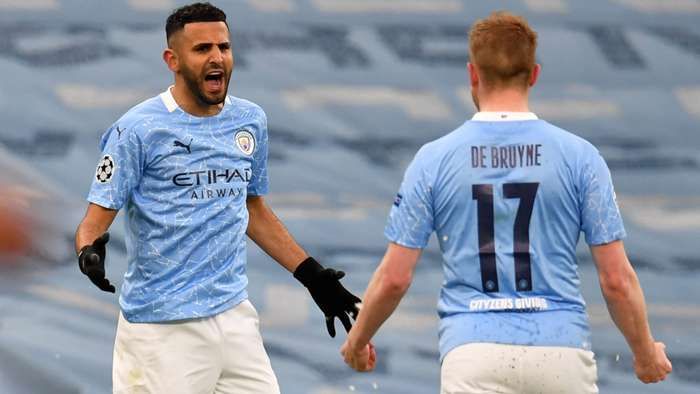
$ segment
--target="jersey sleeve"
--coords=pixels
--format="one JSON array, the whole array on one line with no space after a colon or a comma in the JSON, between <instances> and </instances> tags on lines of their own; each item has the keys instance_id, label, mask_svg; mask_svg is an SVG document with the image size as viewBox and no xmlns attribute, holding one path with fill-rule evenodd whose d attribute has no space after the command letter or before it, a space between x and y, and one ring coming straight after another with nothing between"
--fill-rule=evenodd
<instances>
[{"instance_id":1,"label":"jersey sleeve","mask_svg":"<svg viewBox=\"0 0 700 394\"><path fill-rule=\"evenodd\" d=\"M585 235L586 242L590 245L600 245L623 239L626 234L616 198L610 172L603 158L596 149L595 152L591 153L582 168L581 177L581 213L581 228Z\"/></svg>"},{"instance_id":2,"label":"jersey sleeve","mask_svg":"<svg viewBox=\"0 0 700 394\"><path fill-rule=\"evenodd\" d=\"M257 133L257 145L253 154L252 161L252 175L247 187L247 194L253 196L259 196L267 194L269 189L269 182L267 169L268 155L268 140L267 119L264 112L260 110L261 113Z\"/></svg>"},{"instance_id":3,"label":"jersey sleeve","mask_svg":"<svg viewBox=\"0 0 700 394\"><path fill-rule=\"evenodd\" d=\"M424 167L425 163L422 159L423 148L416 156L407 169L399 191L392 206L385 229L385 236L390 241L409 248L425 248L434 229L433 225L434 221L431 185L427 171Z\"/></svg>"},{"instance_id":4,"label":"jersey sleeve","mask_svg":"<svg viewBox=\"0 0 700 394\"><path fill-rule=\"evenodd\" d=\"M131 196L132 191L141 180L145 158L145 152L136 126L124 126L116 124L104 133L100 145L102 154L99 160L87 199L90 202L111 209L121 209Z\"/></svg>"}]
</instances>

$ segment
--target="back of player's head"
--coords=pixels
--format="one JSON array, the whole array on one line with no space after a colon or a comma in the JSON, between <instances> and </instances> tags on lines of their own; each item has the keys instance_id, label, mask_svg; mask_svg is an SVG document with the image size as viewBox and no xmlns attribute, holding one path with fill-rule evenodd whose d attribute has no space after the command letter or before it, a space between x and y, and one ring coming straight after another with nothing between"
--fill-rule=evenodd
<instances>
[{"instance_id":1,"label":"back of player's head","mask_svg":"<svg viewBox=\"0 0 700 394\"><path fill-rule=\"evenodd\" d=\"M167 18L166 27L166 38L168 42L173 34L183 29L187 23L206 22L223 22L227 24L226 19L226 15L222 10L207 2L199 2L183 6L174 10L171 15Z\"/></svg>"},{"instance_id":2,"label":"back of player's head","mask_svg":"<svg viewBox=\"0 0 700 394\"><path fill-rule=\"evenodd\" d=\"M526 88L535 65L535 53L537 45L537 33L531 29L527 21L522 17L503 11L498 11L483 19L478 20L471 28L469 35L470 49L470 61L478 68L480 77L487 86L496 88L509 87L519 87Z\"/></svg>"}]
</instances>

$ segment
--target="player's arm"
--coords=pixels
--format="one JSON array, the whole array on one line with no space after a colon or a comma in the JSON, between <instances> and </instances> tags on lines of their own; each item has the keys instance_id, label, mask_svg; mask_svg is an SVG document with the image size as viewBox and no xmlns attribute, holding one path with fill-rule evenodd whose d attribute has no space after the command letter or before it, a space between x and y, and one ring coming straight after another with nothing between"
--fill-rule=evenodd
<instances>
[{"instance_id":1,"label":"player's arm","mask_svg":"<svg viewBox=\"0 0 700 394\"><path fill-rule=\"evenodd\" d=\"M334 318L338 317L348 332L352 326L348 315L355 317L358 310L356 304L362 301L344 288L339 280L344 276L344 272L324 267L306 253L294 239L282 223L267 204L262 196L249 196L246 201L249 214L249 222L246 234L263 250L271 257L290 272L308 289L313 299L325 315L327 328L331 337L335 337Z\"/></svg>"},{"instance_id":2,"label":"player's arm","mask_svg":"<svg viewBox=\"0 0 700 394\"><path fill-rule=\"evenodd\" d=\"M652 336L648 322L644 295L636 274L626 255L623 242L618 240L607 244L591 246L591 252L597 268L601 289L611 317L624 336L631 349L634 356L635 370L639 379L645 383L652 383L664 380L667 374L671 372L672 366L665 353L665 345L660 342L655 342Z\"/></svg>"},{"instance_id":3,"label":"player's arm","mask_svg":"<svg viewBox=\"0 0 700 394\"><path fill-rule=\"evenodd\" d=\"M78 227L75 236L75 246L80 270L101 290L114 293L115 289L105 277L105 270L106 244L109 239L108 229L119 211L105 208L90 202L85 215Z\"/></svg>"},{"instance_id":4,"label":"player's arm","mask_svg":"<svg viewBox=\"0 0 700 394\"><path fill-rule=\"evenodd\" d=\"M294 239L283 224L266 203L263 196L251 196L247 198L247 206L249 214L249 224L247 230L247 234L257 245L282 266L290 272L294 273L298 266L309 256Z\"/></svg>"},{"instance_id":5,"label":"player's arm","mask_svg":"<svg viewBox=\"0 0 700 394\"><path fill-rule=\"evenodd\" d=\"M382 325L394 311L410 286L415 268L423 249L408 248L394 243L390 243L381 263L373 275L364 296L362 307L355 324L341 350L346 362L357 371L366 371L373 369L371 339Z\"/></svg>"}]
</instances>

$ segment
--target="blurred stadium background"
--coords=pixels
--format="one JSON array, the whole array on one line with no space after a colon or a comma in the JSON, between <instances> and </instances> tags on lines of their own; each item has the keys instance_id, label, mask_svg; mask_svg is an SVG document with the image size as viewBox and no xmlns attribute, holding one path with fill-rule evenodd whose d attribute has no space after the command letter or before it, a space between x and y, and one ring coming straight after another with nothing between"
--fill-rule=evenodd
<instances>
[{"instance_id":1,"label":"blurred stadium background","mask_svg":"<svg viewBox=\"0 0 700 394\"><path fill-rule=\"evenodd\" d=\"M268 113L271 142L271 204L302 244L322 261L349 272L345 284L361 294L384 249L383 223L407 163L421 144L449 132L473 114L465 71L468 25L493 10L505 9L527 16L540 35L539 60L543 65L543 76L533 93L532 108L542 117L587 138L601 149L611 168L629 234L627 245L645 290L654 334L667 343L675 373L663 385L645 386L635 380L627 347L607 315L587 251L580 249L582 285L588 302L602 393L700 393L700 256L700 0L524 0L496 1L436 0L215 0L229 15L236 61L230 93L259 103ZM98 141L102 131L131 106L166 89L172 79L161 59L164 19L181 1L0 0L0 393L110 393L112 346L118 309L115 296L97 291L78 271L71 247L72 235L85 209L84 199L98 158ZM313 394L362 393L436 393L439 385L435 304L441 279L440 256L433 243L425 254L407 298L376 340L380 362L376 373L358 375L346 368L337 352L342 338L328 339L321 316L302 287L254 246L249 249L250 293L261 315L264 338L284 393ZM125 266L122 216L112 228L108 254L108 276L119 285Z\"/></svg>"}]
</instances>

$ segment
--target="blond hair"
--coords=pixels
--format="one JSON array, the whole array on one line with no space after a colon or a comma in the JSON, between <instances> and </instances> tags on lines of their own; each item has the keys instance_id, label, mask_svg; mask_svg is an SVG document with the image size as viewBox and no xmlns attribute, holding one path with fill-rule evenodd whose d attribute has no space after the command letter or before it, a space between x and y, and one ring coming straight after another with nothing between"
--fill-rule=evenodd
<instances>
[{"instance_id":1,"label":"blond hair","mask_svg":"<svg viewBox=\"0 0 700 394\"><path fill-rule=\"evenodd\" d=\"M521 87L526 88L529 84L530 77L535 67L535 53L537 45L537 33L531 29L527 21L522 17L503 11L493 13L485 19L478 20L471 28L469 34L469 41L470 61L478 68L480 77L487 86L496 88L507 87Z\"/></svg>"}]
</instances>

